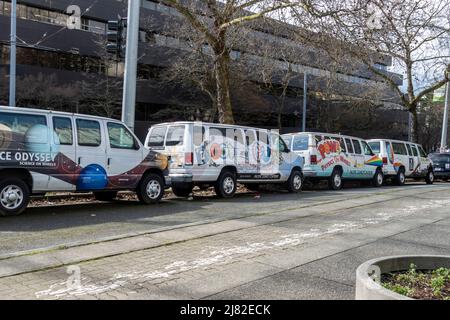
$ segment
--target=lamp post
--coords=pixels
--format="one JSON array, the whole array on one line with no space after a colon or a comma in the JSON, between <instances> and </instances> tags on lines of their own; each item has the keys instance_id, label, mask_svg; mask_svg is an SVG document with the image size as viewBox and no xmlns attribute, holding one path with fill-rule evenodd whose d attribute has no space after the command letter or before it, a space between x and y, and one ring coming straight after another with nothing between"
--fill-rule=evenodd
<instances>
[{"instance_id":1,"label":"lamp post","mask_svg":"<svg viewBox=\"0 0 450 320\"><path fill-rule=\"evenodd\" d=\"M17 13L17 0L11 0L11 19L10 42L10 69L9 78L10 76L9 83L9 107L16 107L16 39L17 39L16 35L17 29L16 31Z\"/></svg>"}]
</instances>

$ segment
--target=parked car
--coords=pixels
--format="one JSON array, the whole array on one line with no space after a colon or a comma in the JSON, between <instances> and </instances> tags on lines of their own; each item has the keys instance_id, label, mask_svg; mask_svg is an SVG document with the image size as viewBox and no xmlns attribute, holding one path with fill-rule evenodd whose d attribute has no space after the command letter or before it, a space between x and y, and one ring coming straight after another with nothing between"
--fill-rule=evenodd
<instances>
[{"instance_id":1,"label":"parked car","mask_svg":"<svg viewBox=\"0 0 450 320\"><path fill-rule=\"evenodd\" d=\"M214 186L217 195L226 199L234 196L238 183L244 184L251 189L256 189L263 184L282 184L289 192L300 192L303 184L303 163L301 158L291 152L279 135L269 130L238 126L208 123L184 122L158 124L150 128L145 143L146 147L169 156L169 175L172 182L172 189L175 195L182 197L188 197L195 186L205 187Z\"/></svg>"},{"instance_id":2,"label":"parked car","mask_svg":"<svg viewBox=\"0 0 450 320\"><path fill-rule=\"evenodd\" d=\"M283 135L283 138L291 150L304 158L305 162L303 172L306 178L312 181L323 180L327 180L331 190L338 190L342 188L344 180L361 180L372 181L374 186L379 187L383 185L382 159L375 155L367 143L362 139L354 137L324 133L295 133L291 134Z\"/></svg>"},{"instance_id":3,"label":"parked car","mask_svg":"<svg viewBox=\"0 0 450 320\"><path fill-rule=\"evenodd\" d=\"M413 178L417 180L425 180L427 184L433 184L434 180L434 176L433 163L421 146L417 144L398 140L380 139L370 139L368 142L373 151L379 155L383 160L383 171L386 177L392 179L397 185L404 185L406 181L406 178Z\"/></svg>"},{"instance_id":4,"label":"parked car","mask_svg":"<svg viewBox=\"0 0 450 320\"><path fill-rule=\"evenodd\" d=\"M436 179L437 178L444 179L442 180L448 181L450 178L450 153L433 153L429 155L430 158L433 162L433 166Z\"/></svg>"},{"instance_id":5,"label":"parked car","mask_svg":"<svg viewBox=\"0 0 450 320\"><path fill-rule=\"evenodd\" d=\"M24 211L32 194L44 194L48 192L93 192L97 200L112 200L120 190L135 190L142 203L156 203L163 197L168 160L166 156L146 149L124 124L116 120L91 116L32 109L0 107L0 215L16 215Z\"/></svg>"}]
</instances>

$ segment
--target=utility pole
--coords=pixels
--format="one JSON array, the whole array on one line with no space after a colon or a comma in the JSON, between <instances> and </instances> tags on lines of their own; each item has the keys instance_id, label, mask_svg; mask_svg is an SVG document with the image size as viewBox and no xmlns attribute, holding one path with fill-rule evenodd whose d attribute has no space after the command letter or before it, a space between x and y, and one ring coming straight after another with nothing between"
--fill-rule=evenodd
<instances>
[{"instance_id":1,"label":"utility pole","mask_svg":"<svg viewBox=\"0 0 450 320\"><path fill-rule=\"evenodd\" d=\"M304 72L304 83L303 90L304 88L303 97L303 104L302 123L302 132L306 132L306 122L307 104L308 86L308 80L307 78L308 76L306 72Z\"/></svg>"},{"instance_id":2,"label":"utility pole","mask_svg":"<svg viewBox=\"0 0 450 320\"><path fill-rule=\"evenodd\" d=\"M139 35L139 30L140 8L141 1L133 0L128 0L127 36L126 45L125 67L124 78L123 100L122 111L122 120L130 129L134 131L135 121L136 84L137 72L138 45Z\"/></svg>"},{"instance_id":3,"label":"utility pole","mask_svg":"<svg viewBox=\"0 0 450 320\"><path fill-rule=\"evenodd\" d=\"M450 86L448 81L446 85L445 104L444 115L442 132L441 143L441 152L444 152L448 145L447 143L448 139L448 122L449 118L450 90Z\"/></svg>"},{"instance_id":4,"label":"utility pole","mask_svg":"<svg viewBox=\"0 0 450 320\"><path fill-rule=\"evenodd\" d=\"M9 75L10 79L9 84L9 107L16 107L16 47L17 35L16 37L17 29L17 0L11 0L11 19L10 42L10 71Z\"/></svg>"}]
</instances>

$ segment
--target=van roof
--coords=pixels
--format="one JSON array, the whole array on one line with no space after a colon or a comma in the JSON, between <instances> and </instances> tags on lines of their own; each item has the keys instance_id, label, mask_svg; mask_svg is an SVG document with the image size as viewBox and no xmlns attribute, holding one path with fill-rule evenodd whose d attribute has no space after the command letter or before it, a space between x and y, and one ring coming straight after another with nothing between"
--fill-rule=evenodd
<instances>
[{"instance_id":1,"label":"van roof","mask_svg":"<svg viewBox=\"0 0 450 320\"><path fill-rule=\"evenodd\" d=\"M397 140L393 139L385 139L379 138L377 139L370 139L366 141L371 142L376 142L385 141L399 143L404 143L418 145L420 146L420 144L408 141Z\"/></svg>"},{"instance_id":2,"label":"van roof","mask_svg":"<svg viewBox=\"0 0 450 320\"><path fill-rule=\"evenodd\" d=\"M282 136L287 136L292 135L290 136L301 135L310 135L327 136L341 137L353 139L363 140L365 139L357 137L346 135L333 133L315 132L298 132L294 133L285 134Z\"/></svg>"},{"instance_id":3,"label":"van roof","mask_svg":"<svg viewBox=\"0 0 450 320\"><path fill-rule=\"evenodd\" d=\"M196 121L180 121L176 122L169 122L156 124L151 127L154 127L159 126L178 125L195 124L200 123L203 125L219 127L228 128L238 128L242 129L242 128L246 129L265 130L269 131L270 129L259 128L247 126L237 125L222 124L216 123L212 123Z\"/></svg>"},{"instance_id":4,"label":"van roof","mask_svg":"<svg viewBox=\"0 0 450 320\"><path fill-rule=\"evenodd\" d=\"M0 111L13 112L24 112L32 114L51 114L65 116L76 116L101 120L115 121L120 122L120 120L104 117L92 115L75 113L66 112L50 110L31 108L14 107L4 106L0 106Z\"/></svg>"}]
</instances>

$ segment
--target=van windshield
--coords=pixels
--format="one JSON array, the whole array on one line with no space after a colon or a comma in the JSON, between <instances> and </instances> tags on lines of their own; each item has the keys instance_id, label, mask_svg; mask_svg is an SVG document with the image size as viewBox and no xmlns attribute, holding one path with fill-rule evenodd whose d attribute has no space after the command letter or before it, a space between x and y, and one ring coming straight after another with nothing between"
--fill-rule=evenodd
<instances>
[{"instance_id":1,"label":"van windshield","mask_svg":"<svg viewBox=\"0 0 450 320\"><path fill-rule=\"evenodd\" d=\"M169 127L168 134L167 132L166 146L179 146L184 144L184 138L185 128L184 124L179 126L173 126Z\"/></svg>"},{"instance_id":2,"label":"van windshield","mask_svg":"<svg viewBox=\"0 0 450 320\"><path fill-rule=\"evenodd\" d=\"M374 153L380 153L381 151L380 142L370 142L368 143L370 147Z\"/></svg>"},{"instance_id":3,"label":"van windshield","mask_svg":"<svg viewBox=\"0 0 450 320\"><path fill-rule=\"evenodd\" d=\"M308 150L309 140L309 136L307 135L298 135L294 137L293 144L293 151L301 151Z\"/></svg>"},{"instance_id":4,"label":"van windshield","mask_svg":"<svg viewBox=\"0 0 450 320\"><path fill-rule=\"evenodd\" d=\"M156 127L152 128L150 134L147 146L150 147L164 147L164 142L167 129L167 127L166 126L162 126L160 127Z\"/></svg>"}]
</instances>

